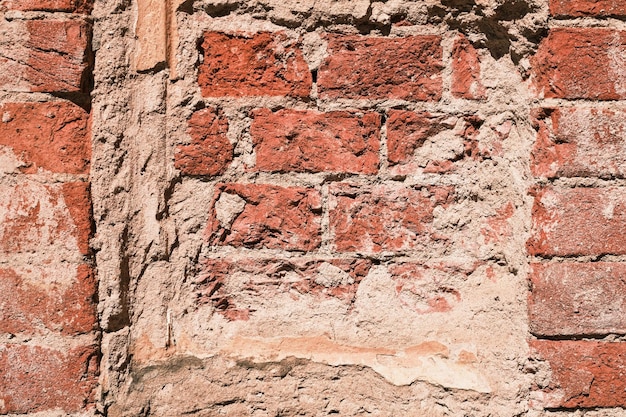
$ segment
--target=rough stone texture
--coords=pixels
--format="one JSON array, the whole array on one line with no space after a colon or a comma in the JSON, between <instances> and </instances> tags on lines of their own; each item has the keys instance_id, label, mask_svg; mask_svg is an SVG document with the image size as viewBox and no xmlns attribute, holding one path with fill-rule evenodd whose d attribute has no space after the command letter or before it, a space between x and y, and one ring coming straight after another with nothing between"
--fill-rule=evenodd
<instances>
[{"instance_id":1,"label":"rough stone texture","mask_svg":"<svg viewBox=\"0 0 626 417\"><path fill-rule=\"evenodd\" d=\"M626 111L622 108L575 107L537 111L537 140L532 153L532 170L534 175L552 178L557 177L591 177L596 176L605 178L616 177L623 178L626 174Z\"/></svg>"},{"instance_id":2,"label":"rough stone texture","mask_svg":"<svg viewBox=\"0 0 626 417\"><path fill-rule=\"evenodd\" d=\"M531 274L531 289L529 301L529 317L531 330L535 335L550 336L576 336L603 335L613 333L626 334L626 325L622 313L626 300L624 296L624 278L626 274L626 264L613 262L581 263L541 264L533 264Z\"/></svg>"},{"instance_id":3,"label":"rough stone texture","mask_svg":"<svg viewBox=\"0 0 626 417\"><path fill-rule=\"evenodd\" d=\"M442 86L440 72L442 68L441 57L442 53L440 43L442 39L438 36L416 36L392 39L351 36L328 35L328 56L320 65L318 82L320 97L324 99L349 98L375 99L390 98L410 100L436 100L440 98Z\"/></svg>"},{"instance_id":4,"label":"rough stone texture","mask_svg":"<svg viewBox=\"0 0 626 417\"><path fill-rule=\"evenodd\" d=\"M527 244L529 253L533 255L548 256L568 256L618 254L626 254L626 242L623 238L626 228L626 196L621 188L570 188L547 187L535 191L535 202L533 206L533 224L532 235Z\"/></svg>"},{"instance_id":5,"label":"rough stone texture","mask_svg":"<svg viewBox=\"0 0 626 417\"><path fill-rule=\"evenodd\" d=\"M255 147L257 158L255 169L268 172L324 172L322 171L374 174L378 171L378 159L380 136L380 116L375 113L358 114L347 112L332 112L326 113L283 110L273 113L266 108L255 112L250 131Z\"/></svg>"},{"instance_id":6,"label":"rough stone texture","mask_svg":"<svg viewBox=\"0 0 626 417\"><path fill-rule=\"evenodd\" d=\"M553 97L571 99L577 99L582 98L600 100L613 100L626 98L626 75L623 58L626 54L626 32L603 28L560 28L552 30L547 38L543 40L536 55L532 59L536 88L539 95L548 98Z\"/></svg>"}]
</instances>

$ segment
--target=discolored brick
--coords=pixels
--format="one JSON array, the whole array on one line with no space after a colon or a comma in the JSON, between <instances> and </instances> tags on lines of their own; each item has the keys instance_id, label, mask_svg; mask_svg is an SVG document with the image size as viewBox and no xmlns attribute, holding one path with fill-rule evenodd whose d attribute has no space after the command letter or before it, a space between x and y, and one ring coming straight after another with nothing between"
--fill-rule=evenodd
<instances>
[{"instance_id":1,"label":"discolored brick","mask_svg":"<svg viewBox=\"0 0 626 417\"><path fill-rule=\"evenodd\" d=\"M194 112L189 121L188 133L192 139L190 145L179 145L176 149L174 166L186 175L204 175L213 176L223 174L233 160L233 147L226 135L228 131L228 120L216 109L208 108Z\"/></svg>"},{"instance_id":2,"label":"discolored brick","mask_svg":"<svg viewBox=\"0 0 626 417\"><path fill-rule=\"evenodd\" d=\"M339 172L373 174L378 171L378 157L381 121L380 115L376 113L360 113L341 111L323 113L314 111L282 110L274 112L264 108L255 112L250 131L255 146L256 156L256 170L271 172Z\"/></svg>"},{"instance_id":3,"label":"discolored brick","mask_svg":"<svg viewBox=\"0 0 626 417\"><path fill-rule=\"evenodd\" d=\"M425 35L396 38L384 38L347 35L328 35L328 56L323 62L319 70L318 81L318 90L321 98L326 99L348 98L353 99L399 99L417 101L436 101L441 97L442 87L441 73L442 69L442 55L441 40L439 36Z\"/></svg>"},{"instance_id":4,"label":"discolored brick","mask_svg":"<svg viewBox=\"0 0 626 417\"><path fill-rule=\"evenodd\" d=\"M25 173L36 173L39 169L57 173L83 174L88 173L91 156L91 145L89 115L84 109L70 102L48 102L46 103L9 103L0 105L0 146L9 147L22 164L20 170Z\"/></svg>"},{"instance_id":5,"label":"discolored brick","mask_svg":"<svg viewBox=\"0 0 626 417\"><path fill-rule=\"evenodd\" d=\"M262 184L224 184L219 186L215 199L210 210L209 232L209 243L217 245L230 245L238 247L279 249L309 251L318 248L321 242L321 197L319 191L313 189L300 187L284 187Z\"/></svg>"},{"instance_id":6,"label":"discolored brick","mask_svg":"<svg viewBox=\"0 0 626 417\"><path fill-rule=\"evenodd\" d=\"M539 95L548 98L611 100L626 98L626 61L620 58L626 54L626 32L603 28L554 28L541 43L537 53L531 60L535 86Z\"/></svg>"},{"instance_id":7,"label":"discolored brick","mask_svg":"<svg viewBox=\"0 0 626 417\"><path fill-rule=\"evenodd\" d=\"M566 188L546 187L534 191L535 199L532 211L532 220L533 224L531 237L527 242L527 249L531 255L548 256L570 256L616 254L626 254L626 241L623 237L626 232L626 194L619 188Z\"/></svg>"},{"instance_id":8,"label":"discolored brick","mask_svg":"<svg viewBox=\"0 0 626 417\"><path fill-rule=\"evenodd\" d=\"M301 97L309 96L312 86L312 77L308 67L298 46L283 33L273 33L263 32L250 35L244 34L231 35L215 32L207 32L204 36L202 46L204 61L199 69L198 80L203 96L208 97L282 96Z\"/></svg>"}]
</instances>

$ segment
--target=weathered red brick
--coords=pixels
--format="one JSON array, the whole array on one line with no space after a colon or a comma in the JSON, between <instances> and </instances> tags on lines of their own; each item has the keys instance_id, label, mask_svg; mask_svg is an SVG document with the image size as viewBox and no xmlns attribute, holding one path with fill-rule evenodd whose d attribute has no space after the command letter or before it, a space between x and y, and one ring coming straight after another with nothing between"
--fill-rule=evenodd
<instances>
[{"instance_id":1,"label":"weathered red brick","mask_svg":"<svg viewBox=\"0 0 626 417\"><path fill-rule=\"evenodd\" d=\"M14 186L0 186L0 212L4 212L4 218L0 218L0 252L16 253L25 252L54 253L60 248L76 251L85 255L89 253L88 241L91 231L90 205L88 184L81 182L74 182L62 184L46 185L39 184L33 181L23 181Z\"/></svg>"},{"instance_id":2,"label":"weathered red brick","mask_svg":"<svg viewBox=\"0 0 626 417\"><path fill-rule=\"evenodd\" d=\"M535 200L532 211L533 224L531 237L526 244L530 255L556 256L619 254L626 254L626 193L621 188L570 188L545 187L534 192Z\"/></svg>"},{"instance_id":3,"label":"weathered red brick","mask_svg":"<svg viewBox=\"0 0 626 417\"><path fill-rule=\"evenodd\" d=\"M550 0L550 12L553 16L564 17L573 16L571 17L590 16L626 16L626 3L622 0Z\"/></svg>"},{"instance_id":4,"label":"weathered red brick","mask_svg":"<svg viewBox=\"0 0 626 417\"><path fill-rule=\"evenodd\" d=\"M542 41L536 54L531 60L534 77L534 82L540 96L548 97L574 99L584 98L589 99L611 100L626 98L626 65L621 58L626 52L626 32L602 28L558 28L551 31L547 38Z\"/></svg>"},{"instance_id":5,"label":"weathered red brick","mask_svg":"<svg viewBox=\"0 0 626 417\"><path fill-rule=\"evenodd\" d=\"M93 396L97 383L98 363L97 352L95 346L86 346L66 351L61 351L35 346L29 346L14 344L0 344L0 414L21 414L58 409L68 412L80 411L86 406L93 403Z\"/></svg>"},{"instance_id":6,"label":"weathered red brick","mask_svg":"<svg viewBox=\"0 0 626 417\"><path fill-rule=\"evenodd\" d=\"M33 173L40 169L60 173L83 174L88 173L91 154L91 139L89 133L89 115L84 109L70 102L47 102L45 103L12 103L0 105L0 146L8 146L22 163L21 171L27 173Z\"/></svg>"},{"instance_id":7,"label":"weathered red brick","mask_svg":"<svg viewBox=\"0 0 626 417\"><path fill-rule=\"evenodd\" d=\"M585 108L570 108L548 109L537 111L539 118L535 121L538 132L537 139L532 154L532 170L534 175L552 178L557 177L595 176L604 177L626 177L626 148L624 144L626 137L626 109L613 107L605 109L595 107Z\"/></svg>"},{"instance_id":8,"label":"weathered red brick","mask_svg":"<svg viewBox=\"0 0 626 417\"><path fill-rule=\"evenodd\" d=\"M31 334L38 333L41 325L47 329L66 335L73 335L90 332L96 328L96 307L94 297L96 290L96 281L92 270L88 265L77 265L75 282L68 287L54 282L56 272L52 266L38 271L35 276L26 277L27 271L17 271L10 268L0 269L0 293L12 295L5 298L0 306L0 328L4 332L13 334L22 333Z\"/></svg>"},{"instance_id":9,"label":"weathered red brick","mask_svg":"<svg viewBox=\"0 0 626 417\"><path fill-rule=\"evenodd\" d=\"M339 111L325 113L313 111L283 110L272 112L268 109L262 109L255 112L250 131L255 146L256 156L256 169L260 171L279 172L320 172L324 171L373 174L377 173L379 162L378 156L380 139L381 117L376 113L359 113Z\"/></svg>"},{"instance_id":10,"label":"weathered red brick","mask_svg":"<svg viewBox=\"0 0 626 417\"><path fill-rule=\"evenodd\" d=\"M342 251L372 252L412 250L428 243L443 239L434 230L432 226L434 208L438 206L447 206L453 199L453 187L427 187L420 190L393 187L384 185L369 188L354 186L347 184L337 184L331 188L330 207L330 225L336 250Z\"/></svg>"},{"instance_id":11,"label":"weathered red brick","mask_svg":"<svg viewBox=\"0 0 626 417\"><path fill-rule=\"evenodd\" d=\"M580 341L554 341L536 340L530 342L534 357L547 361L551 369L551 381L542 394L542 405L547 408L561 408L622 407L626 406L626 377L626 343L614 342Z\"/></svg>"},{"instance_id":12,"label":"weathered red brick","mask_svg":"<svg viewBox=\"0 0 626 417\"><path fill-rule=\"evenodd\" d=\"M8 29L20 33L25 31L25 34L14 40L9 47L3 47L3 56L0 60L0 89L6 91L65 92L79 92L84 91L88 88L89 80L90 55L88 50L91 34L91 27L87 22L80 20L30 20L26 21L13 21Z\"/></svg>"},{"instance_id":13,"label":"weathered red brick","mask_svg":"<svg viewBox=\"0 0 626 417\"><path fill-rule=\"evenodd\" d=\"M321 197L318 190L300 187L283 187L261 184L222 184L218 188L215 200L212 204L208 231L210 244L255 248L265 248L308 251L318 248L321 242Z\"/></svg>"},{"instance_id":14,"label":"weathered red brick","mask_svg":"<svg viewBox=\"0 0 626 417\"><path fill-rule=\"evenodd\" d=\"M30 90L36 92L77 92L83 90L88 76L89 68L87 49L90 42L91 32L90 26L86 22L79 20L54 21L50 20L33 20L26 23L30 38L26 42L28 60L22 75L30 86Z\"/></svg>"},{"instance_id":15,"label":"weathered red brick","mask_svg":"<svg viewBox=\"0 0 626 417\"><path fill-rule=\"evenodd\" d=\"M229 35L215 32L209 32L204 35L202 46L204 58L199 70L198 80L203 96L208 97L282 96L305 97L309 96L312 86L312 76L299 47L283 33L266 33Z\"/></svg>"},{"instance_id":16,"label":"weathered red brick","mask_svg":"<svg viewBox=\"0 0 626 417\"><path fill-rule=\"evenodd\" d=\"M454 97L477 100L485 98L486 91L481 79L481 71L479 58L476 50L465 36L461 35L454 42L452 57L452 81L451 92Z\"/></svg>"},{"instance_id":17,"label":"weathered red brick","mask_svg":"<svg viewBox=\"0 0 626 417\"><path fill-rule=\"evenodd\" d=\"M195 112L189 120L188 134L193 138L189 145L180 145L176 148L175 159L175 167L187 175L206 175L213 176L223 174L233 160L233 147L226 135L228 131L228 120L218 109L208 108Z\"/></svg>"},{"instance_id":18,"label":"weathered red brick","mask_svg":"<svg viewBox=\"0 0 626 417\"><path fill-rule=\"evenodd\" d=\"M350 304L354 301L359 284L368 273L371 267L371 261L362 259L329 259L325 260L315 259L245 259L211 258L201 262L201 271L196 281L196 293L200 304L210 303L229 320L247 320L255 311L250 309L251 299L260 298L265 299L269 294L290 293L294 292L322 298L336 298ZM263 304L263 300L259 300L259 304Z\"/></svg>"},{"instance_id":19,"label":"weathered red brick","mask_svg":"<svg viewBox=\"0 0 626 417\"><path fill-rule=\"evenodd\" d=\"M441 117L433 115L427 112L422 112L418 113L410 111L396 110L390 110L388 115L387 124L387 136L388 160L392 166L409 161L412 157L416 149L422 146L429 137L433 136L445 128L441 123Z\"/></svg>"},{"instance_id":20,"label":"weathered red brick","mask_svg":"<svg viewBox=\"0 0 626 417\"><path fill-rule=\"evenodd\" d=\"M448 271L444 268L433 268L417 263L407 262L405 263L393 264L387 267L395 284L395 294L402 306L419 314L442 313L450 311L455 308L461 301L461 295L454 282L464 279L457 271Z\"/></svg>"},{"instance_id":21,"label":"weathered red brick","mask_svg":"<svg viewBox=\"0 0 626 417\"><path fill-rule=\"evenodd\" d=\"M611 262L599 262L595 263L579 263L533 264L531 275L531 290L528 303L530 324L533 334L543 336L569 336L602 335L613 333L626 333L626 319L623 314L626 304L626 264Z\"/></svg>"},{"instance_id":22,"label":"weathered red brick","mask_svg":"<svg viewBox=\"0 0 626 417\"><path fill-rule=\"evenodd\" d=\"M53 11L89 14L93 6L93 0L0 0L0 10L42 11Z\"/></svg>"},{"instance_id":23,"label":"weathered red brick","mask_svg":"<svg viewBox=\"0 0 626 417\"><path fill-rule=\"evenodd\" d=\"M318 75L318 90L321 98L379 99L386 98L425 101L440 100L442 87L441 71L442 67L442 55L441 40L439 36L424 35L399 38L366 37L347 35L328 35L328 56L321 65Z\"/></svg>"}]
</instances>

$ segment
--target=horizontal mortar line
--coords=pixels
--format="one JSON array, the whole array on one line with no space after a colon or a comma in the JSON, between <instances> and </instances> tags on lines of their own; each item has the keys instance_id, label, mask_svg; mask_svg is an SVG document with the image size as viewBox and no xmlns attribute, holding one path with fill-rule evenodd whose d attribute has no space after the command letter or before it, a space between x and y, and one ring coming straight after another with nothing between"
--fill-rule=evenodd
<instances>
[{"instance_id":1,"label":"horizontal mortar line","mask_svg":"<svg viewBox=\"0 0 626 417\"><path fill-rule=\"evenodd\" d=\"M65 264L77 266L86 264L89 265L92 263L90 256L82 255L78 250L77 251L52 247L48 252L12 253L0 253L0 268L13 267L31 267L35 266L44 269L49 266L55 267L53 265Z\"/></svg>"},{"instance_id":2,"label":"horizontal mortar line","mask_svg":"<svg viewBox=\"0 0 626 417\"><path fill-rule=\"evenodd\" d=\"M93 15L86 13L82 14L82 13L58 11L29 11L9 10L4 13L4 19L8 21L24 21L43 20L41 19L50 20L82 21L91 22L94 20Z\"/></svg>"},{"instance_id":3,"label":"horizontal mortar line","mask_svg":"<svg viewBox=\"0 0 626 417\"><path fill-rule=\"evenodd\" d=\"M534 341L561 342L586 342L609 343L625 343L626 339L625 335L620 333L608 333L601 335L569 335L547 336L536 336L532 335Z\"/></svg>"},{"instance_id":4,"label":"horizontal mortar line","mask_svg":"<svg viewBox=\"0 0 626 417\"><path fill-rule=\"evenodd\" d=\"M460 116L466 114L472 114L480 112L486 115L492 115L501 114L509 111L514 114L520 108L518 104L503 106L494 109L493 103L486 101L479 101L456 99L448 103L438 102L388 102L351 100L313 103L296 100L285 102L286 97L279 97L272 101L250 97L246 97L234 100L226 98L203 98L204 105L242 111L247 109L251 111L262 108L325 112L350 110L366 112L386 112L392 110L441 113Z\"/></svg>"},{"instance_id":5,"label":"horizontal mortar line","mask_svg":"<svg viewBox=\"0 0 626 417\"><path fill-rule=\"evenodd\" d=\"M529 261L532 265L534 263L546 265L551 264L560 264L565 263L576 264L599 263L603 262L606 263L611 262L618 263L622 263L626 262L626 255L620 255L607 254L603 255L581 255L561 256L539 255L531 256Z\"/></svg>"},{"instance_id":6,"label":"horizontal mortar line","mask_svg":"<svg viewBox=\"0 0 626 417\"><path fill-rule=\"evenodd\" d=\"M620 106L626 107L626 99L616 100L594 100L586 98L576 99L548 98L542 98L534 108L588 108L599 108L614 109L615 106L622 107Z\"/></svg>"},{"instance_id":7,"label":"horizontal mortar line","mask_svg":"<svg viewBox=\"0 0 626 417\"><path fill-rule=\"evenodd\" d=\"M34 174L17 172L13 172L0 175L0 184L12 184L16 182L21 182L26 180L35 182L46 185L52 185L76 182L90 183L90 174L77 174L47 173L38 173ZM0 146L4 146L1 143Z\"/></svg>"},{"instance_id":8,"label":"horizontal mortar line","mask_svg":"<svg viewBox=\"0 0 626 417\"><path fill-rule=\"evenodd\" d=\"M608 17L603 17L595 16L595 17L563 18L551 17L548 21L548 29L559 28L588 28L592 29L599 28L604 28L618 30L626 30L626 21L624 18Z\"/></svg>"},{"instance_id":9,"label":"horizontal mortar line","mask_svg":"<svg viewBox=\"0 0 626 417\"><path fill-rule=\"evenodd\" d=\"M467 185L467 179L461 174L414 174L410 173L402 175L380 173L376 175L362 175L350 174L344 178L335 178L338 174L331 172L307 174L301 174L296 172L278 173L271 173L257 172L249 176L237 178L212 178L210 182L206 182L206 186L215 187L219 184L264 185L273 185L281 187L296 187L313 188L335 184L346 184L366 187L389 186L396 188L414 189L432 186L462 186ZM184 176L186 181L202 181L202 179L189 176ZM299 178L293 178L297 175L303 175Z\"/></svg>"},{"instance_id":10,"label":"horizontal mortar line","mask_svg":"<svg viewBox=\"0 0 626 417\"><path fill-rule=\"evenodd\" d=\"M607 179L596 177L559 177L557 178L535 178L535 185L540 187L547 186L566 188L594 188L601 189L626 187L626 179L621 178Z\"/></svg>"},{"instance_id":11,"label":"horizontal mortar line","mask_svg":"<svg viewBox=\"0 0 626 417\"><path fill-rule=\"evenodd\" d=\"M91 345L98 346L98 331L95 330L86 334L74 335L63 335L57 332L51 331L43 332L39 334L31 334L17 333L10 336L6 333L0 332L0 344L6 344L24 346L35 346L57 350L65 354L69 350Z\"/></svg>"}]
</instances>

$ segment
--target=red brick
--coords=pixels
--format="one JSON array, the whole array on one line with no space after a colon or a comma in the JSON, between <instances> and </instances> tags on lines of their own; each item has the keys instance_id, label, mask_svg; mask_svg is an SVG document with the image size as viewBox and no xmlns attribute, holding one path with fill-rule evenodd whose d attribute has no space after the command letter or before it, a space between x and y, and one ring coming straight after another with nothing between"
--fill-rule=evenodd
<instances>
[{"instance_id":1,"label":"red brick","mask_svg":"<svg viewBox=\"0 0 626 417\"><path fill-rule=\"evenodd\" d=\"M281 110L274 113L267 109L262 109L255 112L250 132L255 145L256 157L256 169L260 171L277 172L320 172L324 171L372 174L378 172L381 117L376 113L359 113L340 111L324 113L313 111Z\"/></svg>"},{"instance_id":2,"label":"red brick","mask_svg":"<svg viewBox=\"0 0 626 417\"><path fill-rule=\"evenodd\" d=\"M3 90L14 91L55 92L80 92L85 88L89 70L88 55L87 50L90 40L90 27L88 23L78 20L66 20L62 21L48 20L30 20L25 23L29 36L22 45L16 45L11 54L0 65L1 76L0 81Z\"/></svg>"},{"instance_id":3,"label":"red brick","mask_svg":"<svg viewBox=\"0 0 626 417\"><path fill-rule=\"evenodd\" d=\"M485 88L481 80L481 71L479 58L476 50L465 36L461 35L455 40L452 55L452 83L451 92L454 97L469 99L481 99L485 98Z\"/></svg>"},{"instance_id":4,"label":"red brick","mask_svg":"<svg viewBox=\"0 0 626 417\"><path fill-rule=\"evenodd\" d=\"M441 74L442 66L442 58L441 37L427 35L399 38L380 38L345 35L328 35L328 56L321 65L318 76L318 90L321 98L330 99L339 98L362 99L398 99L422 101L433 101L441 98L442 84Z\"/></svg>"},{"instance_id":5,"label":"red brick","mask_svg":"<svg viewBox=\"0 0 626 417\"><path fill-rule=\"evenodd\" d=\"M88 240L91 232L90 202L88 191L88 184L81 182L73 182L60 185L44 185L29 181L23 181L14 186L0 186L0 212L4 212L4 218L0 218L0 252L18 253L23 252L55 253L61 248L69 250L76 250L82 254L89 254Z\"/></svg>"},{"instance_id":6,"label":"red brick","mask_svg":"<svg viewBox=\"0 0 626 417\"><path fill-rule=\"evenodd\" d=\"M0 10L42 11L53 11L79 13L89 14L93 6L93 0L0 0Z\"/></svg>"},{"instance_id":7,"label":"red brick","mask_svg":"<svg viewBox=\"0 0 626 417\"><path fill-rule=\"evenodd\" d=\"M319 192L313 189L298 187L283 187L261 184L224 184L219 186L216 198L211 207L211 218L209 224L209 243L219 245L230 245L238 247L259 248L311 251L319 247L321 242L321 197Z\"/></svg>"},{"instance_id":8,"label":"red brick","mask_svg":"<svg viewBox=\"0 0 626 417\"><path fill-rule=\"evenodd\" d=\"M432 115L426 112L417 113L412 111L392 110L388 113L387 126L387 135L388 161L393 165L410 161L416 149L422 146L427 139L433 136L445 128L441 123L441 117Z\"/></svg>"},{"instance_id":9,"label":"red brick","mask_svg":"<svg viewBox=\"0 0 626 417\"><path fill-rule=\"evenodd\" d=\"M443 239L432 229L433 211L436 206L447 206L452 200L453 187L430 187L419 190L392 187L383 185L370 188L339 184L332 187L330 201L330 225L336 250L343 251L371 252L412 250L429 243Z\"/></svg>"},{"instance_id":10,"label":"red brick","mask_svg":"<svg viewBox=\"0 0 626 417\"><path fill-rule=\"evenodd\" d=\"M532 211L533 224L531 237L526 244L530 255L555 256L618 254L626 254L626 194L622 188L583 188L563 189L552 187L535 190L535 200Z\"/></svg>"},{"instance_id":11,"label":"red brick","mask_svg":"<svg viewBox=\"0 0 626 417\"><path fill-rule=\"evenodd\" d=\"M309 69L298 46L283 33L266 33L229 35L215 32L209 32L204 35L202 46L204 61L200 67L198 79L203 96L210 97L281 96L308 97L312 87L312 77Z\"/></svg>"},{"instance_id":12,"label":"red brick","mask_svg":"<svg viewBox=\"0 0 626 417\"><path fill-rule=\"evenodd\" d=\"M91 154L91 139L89 133L89 115L84 109L70 102L49 102L47 103L8 103L0 106L0 146L8 146L23 164L21 171L27 173L35 173L40 169L60 173L83 174L88 173Z\"/></svg>"},{"instance_id":13,"label":"red brick","mask_svg":"<svg viewBox=\"0 0 626 417\"><path fill-rule=\"evenodd\" d=\"M534 77L534 82L540 96L551 98L560 98L575 99L582 98L591 99L610 100L626 98L626 65L622 58L626 52L626 32L602 28L559 28L551 31L548 37L541 42L537 53L531 60Z\"/></svg>"},{"instance_id":14,"label":"red brick","mask_svg":"<svg viewBox=\"0 0 626 417\"><path fill-rule=\"evenodd\" d=\"M531 329L534 335L549 336L569 336L602 335L613 333L626 334L626 319L623 314L626 307L626 264L610 262L598 262L596 263L579 263L533 264L531 275L531 291L529 297L529 317Z\"/></svg>"},{"instance_id":15,"label":"red brick","mask_svg":"<svg viewBox=\"0 0 626 417\"><path fill-rule=\"evenodd\" d=\"M388 269L395 284L395 295L403 307L419 314L442 313L448 312L456 308L461 301L461 295L454 282L462 282L463 278L458 272L447 271L443 268L432 268L418 263L401 263L389 265Z\"/></svg>"},{"instance_id":16,"label":"red brick","mask_svg":"<svg viewBox=\"0 0 626 417\"><path fill-rule=\"evenodd\" d=\"M233 160L233 147L227 137L228 127L228 121L218 109L208 108L196 111L189 120L188 134L193 138L189 145L179 145L176 150L175 157L175 167L187 175L206 175L213 176L223 174Z\"/></svg>"},{"instance_id":17,"label":"red brick","mask_svg":"<svg viewBox=\"0 0 626 417\"><path fill-rule=\"evenodd\" d=\"M18 272L12 269L0 269L0 293L9 294L0 305L0 328L4 332L14 334L20 333L33 334L38 333L39 323L47 329L66 335L72 335L90 332L96 328L96 308L94 297L96 290L96 283L93 272L88 265L79 265L76 269L76 275L75 282L68 287L53 282L56 272L51 267L40 270L38 275L25 277L26 271Z\"/></svg>"},{"instance_id":18,"label":"red brick","mask_svg":"<svg viewBox=\"0 0 626 417\"><path fill-rule=\"evenodd\" d=\"M587 16L626 16L626 3L622 0L550 0L550 12L553 16L566 17L570 16L574 17Z\"/></svg>"},{"instance_id":19,"label":"red brick","mask_svg":"<svg viewBox=\"0 0 626 417\"><path fill-rule=\"evenodd\" d=\"M97 384L97 376L98 360L95 347L91 346L80 347L69 351L61 351L35 346L30 346L11 344L0 344L0 414L14 413L18 414L60 409L66 412L73 412L81 410L87 405L93 403L93 394Z\"/></svg>"},{"instance_id":20,"label":"red brick","mask_svg":"<svg viewBox=\"0 0 626 417\"><path fill-rule=\"evenodd\" d=\"M626 401L626 343L615 342L577 341L541 341L537 340L530 343L533 353L537 358L547 361L551 369L551 380L548 386L544 389L542 405L547 408L558 408L625 407Z\"/></svg>"},{"instance_id":21,"label":"red brick","mask_svg":"<svg viewBox=\"0 0 626 417\"><path fill-rule=\"evenodd\" d=\"M262 305L268 296L275 296L282 293L310 295L321 299L336 298L350 304L354 301L359 284L368 273L371 267L371 261L360 259L330 259L326 260L314 259L242 259L235 260L222 258L218 259L207 259L201 263L201 271L196 281L197 302L201 304L211 303L218 312L230 320L247 320L254 312L254 299L259 299L257 304Z\"/></svg>"},{"instance_id":22,"label":"red brick","mask_svg":"<svg viewBox=\"0 0 626 417\"><path fill-rule=\"evenodd\" d=\"M556 177L586 177L590 176L609 177L626 177L626 148L624 144L626 137L626 109L613 107L609 109L592 108L563 108L544 111L550 115L540 114L536 126L538 130L537 140L532 153L532 171L535 176Z\"/></svg>"}]
</instances>

